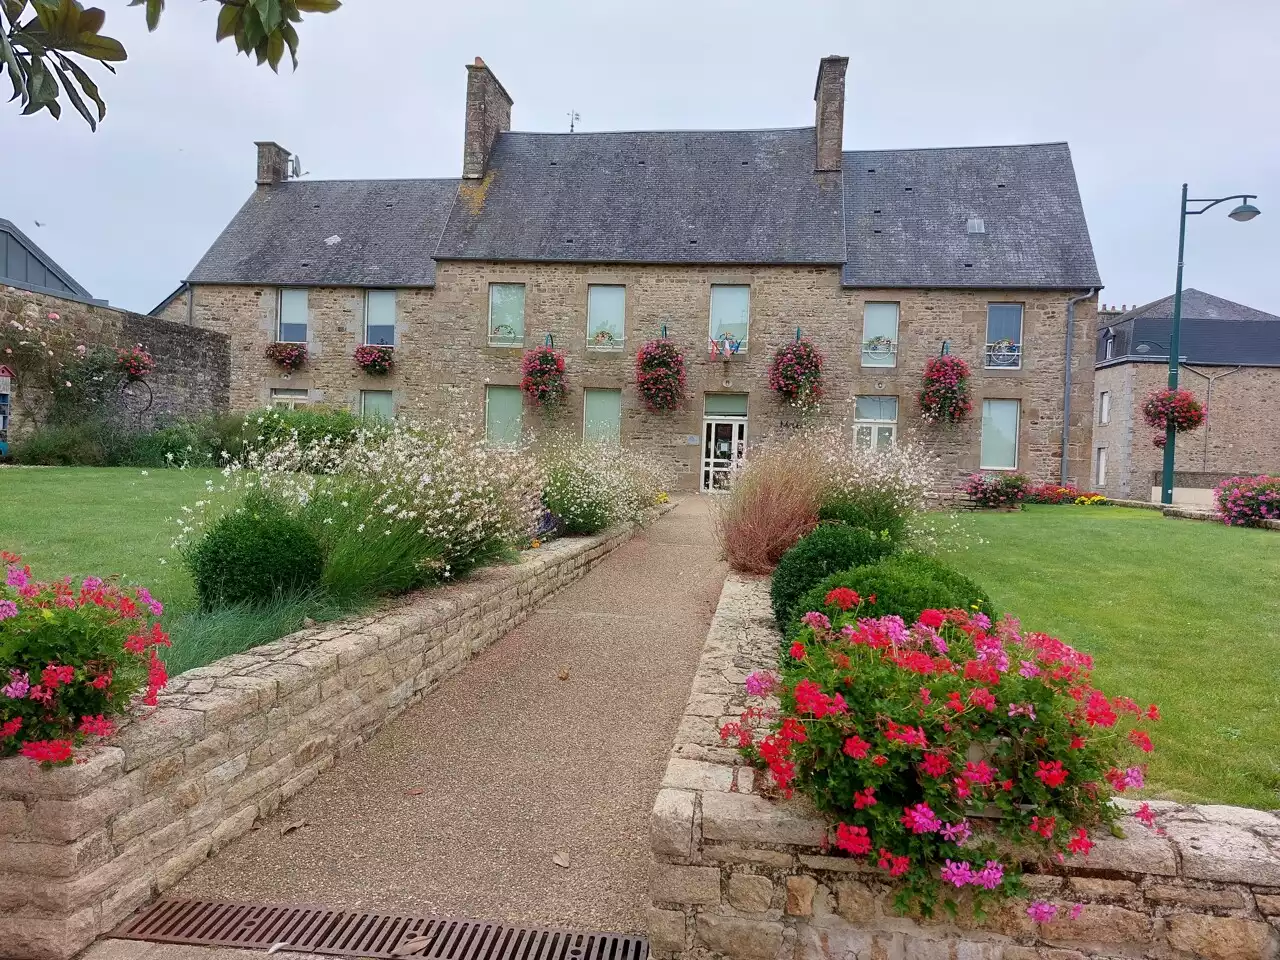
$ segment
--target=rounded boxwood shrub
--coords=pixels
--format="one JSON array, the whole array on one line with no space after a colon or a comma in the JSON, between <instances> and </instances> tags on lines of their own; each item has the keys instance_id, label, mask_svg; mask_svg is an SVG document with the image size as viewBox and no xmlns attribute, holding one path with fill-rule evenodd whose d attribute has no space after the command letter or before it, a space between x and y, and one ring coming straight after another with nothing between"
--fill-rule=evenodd
<instances>
[{"instance_id":1,"label":"rounded boxwood shrub","mask_svg":"<svg viewBox=\"0 0 1280 960\"><path fill-rule=\"evenodd\" d=\"M876 562L892 553L896 548L894 541L886 534L840 524L822 524L798 541L780 560L774 571L770 595L776 621L782 630L790 618L794 605L808 590L824 578L839 571Z\"/></svg>"},{"instance_id":2,"label":"rounded boxwood shrub","mask_svg":"<svg viewBox=\"0 0 1280 960\"><path fill-rule=\"evenodd\" d=\"M323 557L319 541L303 522L289 515L276 501L261 495L248 497L240 509L220 517L184 557L195 582L201 605L205 610L238 603L261 603L285 595L313 589L320 583L323 567Z\"/></svg>"},{"instance_id":3,"label":"rounded boxwood shrub","mask_svg":"<svg viewBox=\"0 0 1280 960\"><path fill-rule=\"evenodd\" d=\"M799 630L798 618L810 610L833 614L824 601L831 590L841 587L854 589L863 599L875 595L875 604L866 603L861 612L863 616L878 617L897 615L909 624L916 622L922 610L957 608L972 612L982 612L995 621L997 614L987 594L971 579L929 556L915 553L902 553L871 564L843 571L827 577L803 595L792 609L787 631L790 636Z\"/></svg>"},{"instance_id":4,"label":"rounded boxwood shrub","mask_svg":"<svg viewBox=\"0 0 1280 960\"><path fill-rule=\"evenodd\" d=\"M818 517L820 522L837 523L852 527L859 527L878 532L885 531L894 543L901 544L905 537L906 529L906 517L891 495L869 491L854 497L841 497L826 502L819 508Z\"/></svg>"}]
</instances>

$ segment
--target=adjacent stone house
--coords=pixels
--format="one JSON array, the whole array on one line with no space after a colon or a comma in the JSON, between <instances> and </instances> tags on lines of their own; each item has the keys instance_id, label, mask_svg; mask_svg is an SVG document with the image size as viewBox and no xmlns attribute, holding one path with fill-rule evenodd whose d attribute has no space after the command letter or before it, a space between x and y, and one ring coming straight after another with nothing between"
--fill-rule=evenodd
<instances>
[{"instance_id":1,"label":"adjacent stone house","mask_svg":"<svg viewBox=\"0 0 1280 960\"><path fill-rule=\"evenodd\" d=\"M721 485L733 457L751 443L793 427L797 414L770 394L766 373L775 350L801 332L825 354L827 398L818 416L843 424L850 442L891 443L912 431L931 443L956 478L981 468L1018 469L1042 478L1088 477L1096 296L1100 284L1067 144L866 151L844 149L845 57L820 61L814 126L773 130L534 133L511 131L511 97L482 60L468 66L462 178L317 182L292 179L289 153L274 143L259 143L255 191L181 287L155 310L164 317L228 333L233 343L232 406L325 403L377 414L477 419L497 443L543 425L520 401L522 351L550 340L566 354L571 392L558 427L642 447L674 469L684 490ZM954 429L920 428L917 394L925 361L945 350L965 358L973 368L973 420ZM681 411L649 413L635 393L635 351L664 332L683 350L688 371L688 399ZM393 343L396 365L387 377L367 376L352 361L357 345ZM305 341L311 359L288 377L263 356L275 340Z\"/></svg>"},{"instance_id":2,"label":"adjacent stone house","mask_svg":"<svg viewBox=\"0 0 1280 960\"><path fill-rule=\"evenodd\" d=\"M1211 504L1213 487L1222 480L1237 474L1280 473L1280 423L1273 410L1272 398L1280 391L1280 317L1189 288L1183 292L1179 385L1195 393L1207 407L1205 425L1178 437L1175 448L1175 503ZM1096 392L1092 486L1111 497L1158 501L1164 452L1152 442L1156 432L1143 419L1141 407L1148 394L1167 386L1173 296L1128 310L1105 310L1099 313L1095 382Z\"/></svg>"}]
</instances>

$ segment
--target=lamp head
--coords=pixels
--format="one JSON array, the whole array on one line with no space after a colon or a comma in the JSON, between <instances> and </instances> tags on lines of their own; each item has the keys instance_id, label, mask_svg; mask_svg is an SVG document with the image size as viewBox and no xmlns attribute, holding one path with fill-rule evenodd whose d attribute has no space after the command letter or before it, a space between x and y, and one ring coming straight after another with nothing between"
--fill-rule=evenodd
<instances>
[{"instance_id":1,"label":"lamp head","mask_svg":"<svg viewBox=\"0 0 1280 960\"><path fill-rule=\"evenodd\" d=\"M1232 219L1239 222L1247 222L1259 215L1261 211L1255 206L1247 202L1245 202L1232 209L1228 215Z\"/></svg>"},{"instance_id":2,"label":"lamp head","mask_svg":"<svg viewBox=\"0 0 1280 960\"><path fill-rule=\"evenodd\" d=\"M1151 348L1149 344L1142 342L1135 347L1136 352L1144 355L1150 352Z\"/></svg>"}]
</instances>

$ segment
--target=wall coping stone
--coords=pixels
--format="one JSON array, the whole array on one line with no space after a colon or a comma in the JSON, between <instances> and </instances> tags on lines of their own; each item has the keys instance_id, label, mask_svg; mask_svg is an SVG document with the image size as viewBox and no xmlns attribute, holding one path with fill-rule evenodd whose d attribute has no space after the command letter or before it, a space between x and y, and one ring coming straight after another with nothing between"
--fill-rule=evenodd
<instances>
[{"instance_id":1,"label":"wall coping stone","mask_svg":"<svg viewBox=\"0 0 1280 960\"><path fill-rule=\"evenodd\" d=\"M900 915L892 908L893 886L868 862L833 854L829 824L803 796L781 801L756 793L756 773L735 750L721 746L718 727L736 718L748 703L742 680L755 669L776 669L781 640L773 623L767 578L729 574L708 634L683 720L678 729L652 819L651 947L658 958L721 956L744 960L827 960L969 958L976 960L1082 960L1087 956L1278 960L1280 956L1280 814L1227 806L1148 801L1157 818L1155 830L1132 818L1140 803L1120 797L1122 839L1100 830L1091 853L1056 869L1029 866L1025 881L1037 896L1083 905L1081 916L1036 927L1025 914L1025 904L1010 901L982 925L969 918L922 920ZM717 902L708 895L708 874L700 873L696 897L681 897L677 878L692 867L717 868L724 894ZM712 699L722 707L718 718L707 711Z\"/></svg>"}]
</instances>

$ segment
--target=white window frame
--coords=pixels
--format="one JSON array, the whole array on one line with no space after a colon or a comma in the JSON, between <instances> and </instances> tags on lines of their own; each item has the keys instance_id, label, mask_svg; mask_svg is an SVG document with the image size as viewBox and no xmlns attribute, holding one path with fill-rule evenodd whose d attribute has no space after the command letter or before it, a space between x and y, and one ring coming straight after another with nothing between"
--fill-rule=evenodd
<instances>
[{"instance_id":1,"label":"white window frame","mask_svg":"<svg viewBox=\"0 0 1280 960\"><path fill-rule=\"evenodd\" d=\"M980 423L979 448L980 469L986 471L1017 472L1020 452L1021 401L1013 398L998 398L987 398L982 401L984 406L989 403L1014 403L1016 413L1013 437L1013 465L993 465L982 463L982 439L981 435L982 427ZM981 421L986 422L985 409Z\"/></svg>"},{"instance_id":2,"label":"white window frame","mask_svg":"<svg viewBox=\"0 0 1280 960\"><path fill-rule=\"evenodd\" d=\"M378 345L396 347L398 338L398 294L396 290L391 290L372 288L365 290L364 305L364 316L362 334L362 345ZM392 332L391 342L387 344L372 344L369 338L369 302L372 295L377 294L388 294L392 295L393 309L391 328Z\"/></svg>"},{"instance_id":3,"label":"white window frame","mask_svg":"<svg viewBox=\"0 0 1280 960\"><path fill-rule=\"evenodd\" d=\"M710 287L708 313L708 345L719 342L715 336L714 319L714 301L715 291L717 287L746 289L747 293L747 314L746 333L739 343L737 353L744 354L749 347L752 309L752 285L748 283L711 283Z\"/></svg>"},{"instance_id":4,"label":"white window frame","mask_svg":"<svg viewBox=\"0 0 1280 960\"><path fill-rule=\"evenodd\" d=\"M527 283L516 281L490 281L486 289L487 304L486 315L486 335L488 345L496 347L517 348L523 347L527 332ZM495 339L493 332L493 320L492 316L493 298L493 289L498 286L519 286L523 292L521 323L522 327L519 337L511 340Z\"/></svg>"},{"instance_id":5,"label":"white window frame","mask_svg":"<svg viewBox=\"0 0 1280 960\"><path fill-rule=\"evenodd\" d=\"M861 366L883 369L896 368L898 348L900 340L901 306L900 302L886 301L870 301L865 303L863 309L862 338L860 356ZM882 361L876 362L880 354L871 355L870 361L868 357L867 346L870 341L866 334L867 318L867 308L873 306L893 306L895 315L894 322L894 334L890 341L887 354L887 362Z\"/></svg>"},{"instance_id":6,"label":"white window frame","mask_svg":"<svg viewBox=\"0 0 1280 960\"><path fill-rule=\"evenodd\" d=\"M616 352L624 349L626 336L627 293L626 284L612 283L591 283L587 288L586 346L589 351ZM620 335L617 340L603 343L596 343L593 339L591 317L591 291L596 288L615 288L622 291L622 321Z\"/></svg>"},{"instance_id":7,"label":"white window frame","mask_svg":"<svg viewBox=\"0 0 1280 960\"><path fill-rule=\"evenodd\" d=\"M367 399L370 394L385 394L389 396L391 401L391 407L390 418L394 420L395 414L395 402L394 391L390 390L360 390L359 395L360 417L366 420L370 415L367 409Z\"/></svg>"},{"instance_id":8,"label":"white window frame","mask_svg":"<svg viewBox=\"0 0 1280 960\"><path fill-rule=\"evenodd\" d=\"M311 401L310 390L306 388L270 388L270 400L269 404L272 408L293 410L299 407L308 405Z\"/></svg>"},{"instance_id":9,"label":"white window frame","mask_svg":"<svg viewBox=\"0 0 1280 960\"><path fill-rule=\"evenodd\" d=\"M1109 360L1114 359L1114 351L1115 335L1104 338L1104 360Z\"/></svg>"},{"instance_id":10,"label":"white window frame","mask_svg":"<svg viewBox=\"0 0 1280 960\"><path fill-rule=\"evenodd\" d=\"M1107 481L1107 447L1098 447L1096 451L1095 485L1100 488L1105 486Z\"/></svg>"},{"instance_id":11,"label":"white window frame","mask_svg":"<svg viewBox=\"0 0 1280 960\"><path fill-rule=\"evenodd\" d=\"M287 287L282 287L277 290L276 304L277 308L275 336L277 342L305 344L309 342L310 327L309 322L309 288ZM283 321L283 305L286 292L298 292L302 293L306 303L304 310L304 319L302 324L304 328L304 336L302 340L284 340L282 336Z\"/></svg>"},{"instance_id":12,"label":"white window frame","mask_svg":"<svg viewBox=\"0 0 1280 960\"><path fill-rule=\"evenodd\" d=\"M987 304L986 335L984 354L984 368L994 370L1016 370L1022 368L1025 333L1025 304L1016 302L994 301ZM1018 336L1011 349L1003 348L997 351L998 346L1003 340L995 341L991 339L991 307L1017 307L1019 311Z\"/></svg>"},{"instance_id":13,"label":"white window frame","mask_svg":"<svg viewBox=\"0 0 1280 960\"><path fill-rule=\"evenodd\" d=\"M866 394L855 396L854 401L853 442L855 450L859 448L858 436L860 429L865 428L870 429L870 443L865 449L873 451L880 449L876 444L880 430L889 427L893 430L890 437L890 448L896 446L899 417L889 420L857 417L857 401L859 397L882 400L891 399L895 400L895 409L900 417L901 409L901 399L896 396L891 397L887 396Z\"/></svg>"},{"instance_id":14,"label":"white window frame","mask_svg":"<svg viewBox=\"0 0 1280 960\"><path fill-rule=\"evenodd\" d=\"M1104 390L1100 392L1099 399L1099 425L1105 425L1111 423L1111 391Z\"/></svg>"}]
</instances>

